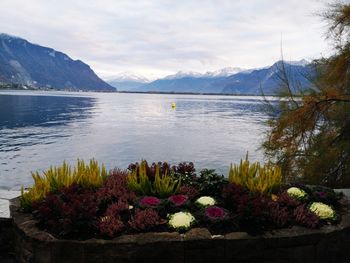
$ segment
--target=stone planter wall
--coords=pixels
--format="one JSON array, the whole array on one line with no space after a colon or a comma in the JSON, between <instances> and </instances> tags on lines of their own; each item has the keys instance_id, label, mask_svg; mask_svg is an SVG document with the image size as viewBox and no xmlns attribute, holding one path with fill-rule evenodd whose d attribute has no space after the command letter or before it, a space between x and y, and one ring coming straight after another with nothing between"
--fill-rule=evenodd
<instances>
[{"instance_id":1,"label":"stone planter wall","mask_svg":"<svg viewBox=\"0 0 350 263\"><path fill-rule=\"evenodd\" d=\"M13 255L14 254L13 247L14 247L13 242L12 219L8 218L0 218L0 262L3 263L7 263L14 262Z\"/></svg>"},{"instance_id":2,"label":"stone planter wall","mask_svg":"<svg viewBox=\"0 0 350 263\"><path fill-rule=\"evenodd\" d=\"M36 227L36 220L30 215L19 212L17 199L11 201L11 214L13 218L14 238L16 257L18 262L63 262L67 263L90 262L149 262L156 263L199 262L203 263L208 262L237 262L282 263L291 262L295 263L302 262L312 263L333 262L341 263L350 262L350 209L343 217L341 223L335 226L326 226L316 230L312 230L299 227L293 227L289 229L284 229L258 236L253 237L244 232L236 232L220 236L212 236L207 229L196 228L183 235L176 233L148 233L133 235L124 235L112 240L89 239L84 241L60 240L47 233L40 230Z\"/></svg>"}]
</instances>

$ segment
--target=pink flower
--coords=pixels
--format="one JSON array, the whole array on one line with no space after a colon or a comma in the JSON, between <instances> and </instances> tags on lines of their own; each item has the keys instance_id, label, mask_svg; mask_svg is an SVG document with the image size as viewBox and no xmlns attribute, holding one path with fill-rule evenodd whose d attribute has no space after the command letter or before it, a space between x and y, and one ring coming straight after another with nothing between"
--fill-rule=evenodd
<instances>
[{"instance_id":1,"label":"pink flower","mask_svg":"<svg viewBox=\"0 0 350 263\"><path fill-rule=\"evenodd\" d=\"M188 200L188 196L179 194L180 195L174 195L169 197L168 200L169 201L174 205L177 206L181 206L185 204Z\"/></svg>"},{"instance_id":2,"label":"pink flower","mask_svg":"<svg viewBox=\"0 0 350 263\"><path fill-rule=\"evenodd\" d=\"M155 197L145 197L141 199L139 203L141 206L148 207L157 207L161 202L161 200Z\"/></svg>"},{"instance_id":3,"label":"pink flower","mask_svg":"<svg viewBox=\"0 0 350 263\"><path fill-rule=\"evenodd\" d=\"M224 209L216 206L210 206L205 209L205 213L208 218L212 220L220 220L224 219L227 215L227 214Z\"/></svg>"}]
</instances>

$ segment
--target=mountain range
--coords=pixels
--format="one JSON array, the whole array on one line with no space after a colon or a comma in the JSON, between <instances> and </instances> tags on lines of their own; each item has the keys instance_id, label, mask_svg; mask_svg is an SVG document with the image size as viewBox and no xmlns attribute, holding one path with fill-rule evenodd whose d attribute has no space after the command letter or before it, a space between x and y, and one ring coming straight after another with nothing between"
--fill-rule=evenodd
<instances>
[{"instance_id":1,"label":"mountain range","mask_svg":"<svg viewBox=\"0 0 350 263\"><path fill-rule=\"evenodd\" d=\"M36 87L75 90L116 91L113 87L98 77L90 67L80 60L73 60L68 55L50 48L31 43L24 39L6 34L0 34L0 82L5 83L22 84Z\"/></svg>"},{"instance_id":2,"label":"mountain range","mask_svg":"<svg viewBox=\"0 0 350 263\"><path fill-rule=\"evenodd\" d=\"M229 67L205 73L179 71L175 74L151 81L144 77L128 72L123 73L106 82L98 77L90 67L80 60L73 60L68 55L50 48L31 43L24 39L0 33L0 83L9 83L27 85L34 87L75 90L113 91L117 89L121 91L148 92L211 93L246 95L260 95L262 90L267 95L276 94L280 85L279 76L283 64L287 70L288 76L303 89L313 88L308 78L312 73L312 68L307 60L285 62L279 61L268 67L247 70L241 68Z\"/></svg>"},{"instance_id":3,"label":"mountain range","mask_svg":"<svg viewBox=\"0 0 350 263\"><path fill-rule=\"evenodd\" d=\"M150 81L141 76L129 73L120 75L108 83L122 91L145 92L165 92L216 93L246 95L260 95L262 90L267 95L273 95L277 93L281 84L280 79L281 69L283 65L290 80L292 78L292 83L299 86L292 89L300 88L305 89L313 87L309 79L313 71L309 61L303 60L298 61L279 61L268 67L252 69L230 68L224 68L216 71L203 73L193 72L186 72L180 71L175 74L167 76L163 78Z\"/></svg>"}]
</instances>

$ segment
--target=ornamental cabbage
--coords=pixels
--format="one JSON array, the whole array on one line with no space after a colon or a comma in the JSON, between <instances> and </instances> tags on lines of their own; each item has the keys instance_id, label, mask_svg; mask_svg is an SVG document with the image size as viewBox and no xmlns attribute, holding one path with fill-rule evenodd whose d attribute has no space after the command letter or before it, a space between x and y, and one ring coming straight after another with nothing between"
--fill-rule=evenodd
<instances>
[{"instance_id":1,"label":"ornamental cabbage","mask_svg":"<svg viewBox=\"0 0 350 263\"><path fill-rule=\"evenodd\" d=\"M198 205L206 207L207 206L212 206L216 204L216 203L215 199L209 196L201 196L203 197L198 198L195 203Z\"/></svg>"},{"instance_id":2,"label":"ornamental cabbage","mask_svg":"<svg viewBox=\"0 0 350 263\"><path fill-rule=\"evenodd\" d=\"M299 188L295 187L292 187L288 189L287 192L289 196L297 199L303 199L307 195L305 191Z\"/></svg>"},{"instance_id":3,"label":"ornamental cabbage","mask_svg":"<svg viewBox=\"0 0 350 263\"><path fill-rule=\"evenodd\" d=\"M188 229L194 224L195 220L194 216L191 213L187 212L178 212L169 216L169 221L168 223L170 227L177 230L182 230L180 229L186 230Z\"/></svg>"},{"instance_id":4,"label":"ornamental cabbage","mask_svg":"<svg viewBox=\"0 0 350 263\"><path fill-rule=\"evenodd\" d=\"M322 219L327 220L334 219L336 215L334 210L333 210L331 206L328 205L321 202L314 202L310 205L309 209Z\"/></svg>"}]
</instances>

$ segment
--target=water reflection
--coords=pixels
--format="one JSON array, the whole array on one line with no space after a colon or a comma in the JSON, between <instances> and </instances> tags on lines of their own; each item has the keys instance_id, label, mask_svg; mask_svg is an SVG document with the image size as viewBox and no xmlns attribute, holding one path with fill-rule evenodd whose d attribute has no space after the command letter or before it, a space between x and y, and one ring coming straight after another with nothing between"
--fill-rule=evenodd
<instances>
[{"instance_id":1,"label":"water reflection","mask_svg":"<svg viewBox=\"0 0 350 263\"><path fill-rule=\"evenodd\" d=\"M73 120L77 120L87 118L92 113L88 110L94 106L95 99L86 97L83 98L79 97L39 96L16 95L0 95L0 129L12 129L20 127L33 126L45 126L47 127L59 125L65 125Z\"/></svg>"},{"instance_id":2,"label":"water reflection","mask_svg":"<svg viewBox=\"0 0 350 263\"><path fill-rule=\"evenodd\" d=\"M105 163L108 169L117 166L124 168L130 163L144 158L150 161L168 161L175 163L182 161L194 161L198 169L208 167L217 168L219 172L226 173L230 162L236 162L248 152L253 160L263 158L259 147L266 127L264 123L267 118L261 107L261 97L237 97L182 95L114 94L102 94L94 93L75 96L70 93L60 95L48 93L38 94L19 92L5 95L0 92L0 188L18 189L21 184L28 185L32 183L30 171L46 169L50 164L58 164L65 160L73 164L79 158L87 159L94 158ZM174 101L177 106L175 110L170 107Z\"/></svg>"}]
</instances>

